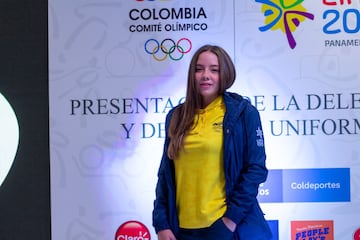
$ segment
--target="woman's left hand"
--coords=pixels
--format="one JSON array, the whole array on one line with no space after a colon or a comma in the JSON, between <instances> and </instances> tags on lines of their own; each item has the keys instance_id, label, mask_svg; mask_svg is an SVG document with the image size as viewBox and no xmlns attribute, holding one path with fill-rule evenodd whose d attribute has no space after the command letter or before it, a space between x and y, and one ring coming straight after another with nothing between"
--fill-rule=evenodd
<instances>
[{"instance_id":1,"label":"woman's left hand","mask_svg":"<svg viewBox=\"0 0 360 240\"><path fill-rule=\"evenodd\" d=\"M232 232L234 232L236 228L236 223L234 222L230 219L226 217L223 217L222 220L227 228Z\"/></svg>"}]
</instances>

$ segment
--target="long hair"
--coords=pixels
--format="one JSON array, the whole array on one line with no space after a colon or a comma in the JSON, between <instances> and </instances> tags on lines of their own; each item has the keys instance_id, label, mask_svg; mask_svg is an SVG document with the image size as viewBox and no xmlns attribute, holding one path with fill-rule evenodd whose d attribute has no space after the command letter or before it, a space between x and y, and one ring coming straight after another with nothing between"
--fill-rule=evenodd
<instances>
[{"instance_id":1,"label":"long hair","mask_svg":"<svg viewBox=\"0 0 360 240\"><path fill-rule=\"evenodd\" d=\"M202 107L202 99L196 87L195 80L196 65L200 54L204 52L209 51L213 53L217 56L219 64L219 70L220 82L219 95L222 95L227 89L231 87L235 80L236 76L235 67L230 57L224 49L215 45L204 45L197 50L192 57L188 71L187 86L185 102L180 105L175 109L170 122L168 133L170 140L169 146L167 150L167 153L170 159L176 159L180 150L183 146L185 136L192 126L197 112Z\"/></svg>"}]
</instances>

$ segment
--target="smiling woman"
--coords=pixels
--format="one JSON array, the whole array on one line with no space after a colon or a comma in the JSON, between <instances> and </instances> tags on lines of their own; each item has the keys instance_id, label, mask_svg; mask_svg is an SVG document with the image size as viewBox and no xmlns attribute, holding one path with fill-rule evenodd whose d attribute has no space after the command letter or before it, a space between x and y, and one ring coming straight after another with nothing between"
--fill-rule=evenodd
<instances>
[{"instance_id":1,"label":"smiling woman","mask_svg":"<svg viewBox=\"0 0 360 240\"><path fill-rule=\"evenodd\" d=\"M257 200L258 188L267 178L266 158L259 112L246 100L239 94L227 91L234 83L236 76L236 70L231 58L223 48L215 45L204 45L195 52L190 62L188 73L186 95L185 101L171 110L166 116L164 149L159 168L153 214L153 224L159 240L197 240L201 239L212 240L229 240L238 239L267 240L271 239L271 231L265 220Z\"/></svg>"},{"instance_id":2,"label":"smiling woman","mask_svg":"<svg viewBox=\"0 0 360 240\"><path fill-rule=\"evenodd\" d=\"M2 94L0 93L0 142L0 187L5 179L11 167L15 157L17 151L19 139L19 128L16 116L11 106Z\"/></svg>"}]
</instances>

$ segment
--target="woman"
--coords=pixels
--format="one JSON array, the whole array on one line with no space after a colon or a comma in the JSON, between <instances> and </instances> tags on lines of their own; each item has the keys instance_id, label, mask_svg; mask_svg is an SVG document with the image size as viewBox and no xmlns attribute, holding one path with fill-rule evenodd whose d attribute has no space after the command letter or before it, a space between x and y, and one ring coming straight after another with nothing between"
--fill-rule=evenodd
<instances>
[{"instance_id":1,"label":"woman","mask_svg":"<svg viewBox=\"0 0 360 240\"><path fill-rule=\"evenodd\" d=\"M266 240L271 239L271 233L256 198L258 191L259 184L265 181L267 176L267 170L265 164L265 154L263 137L259 113L249 102L237 94L225 91L233 84L236 76L234 64L228 54L220 46L205 45L196 51L191 61L188 73L187 89L185 102L176 107L169 112L165 122L166 134L163 154L159 170L153 214L153 224L159 240L213 240L239 239L244 240Z\"/></svg>"}]
</instances>

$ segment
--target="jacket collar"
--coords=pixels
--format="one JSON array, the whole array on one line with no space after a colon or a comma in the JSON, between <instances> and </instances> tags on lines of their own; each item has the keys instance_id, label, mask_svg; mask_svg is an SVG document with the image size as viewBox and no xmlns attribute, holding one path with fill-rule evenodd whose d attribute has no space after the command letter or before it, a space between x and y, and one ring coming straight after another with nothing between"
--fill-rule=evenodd
<instances>
[{"instance_id":1,"label":"jacket collar","mask_svg":"<svg viewBox=\"0 0 360 240\"><path fill-rule=\"evenodd\" d=\"M224 118L224 123L225 123L229 124L226 126L227 128L232 127L232 126L239 117L246 107L246 106L249 102L239 94L231 92L226 92L222 95L224 96L224 101L226 108L226 112Z\"/></svg>"}]
</instances>

